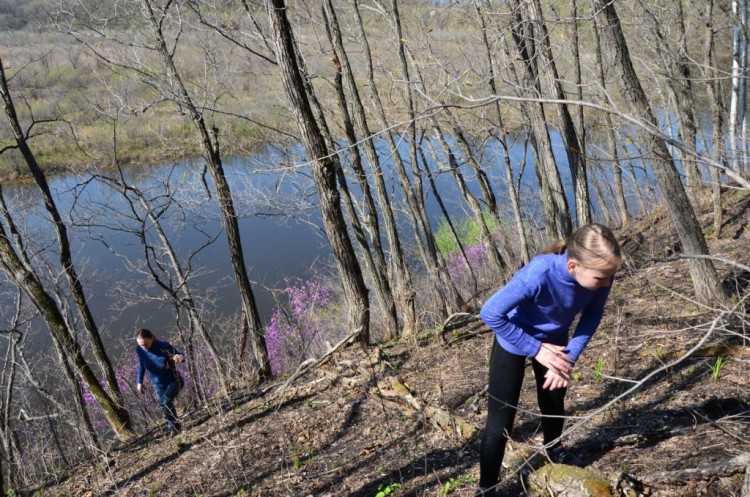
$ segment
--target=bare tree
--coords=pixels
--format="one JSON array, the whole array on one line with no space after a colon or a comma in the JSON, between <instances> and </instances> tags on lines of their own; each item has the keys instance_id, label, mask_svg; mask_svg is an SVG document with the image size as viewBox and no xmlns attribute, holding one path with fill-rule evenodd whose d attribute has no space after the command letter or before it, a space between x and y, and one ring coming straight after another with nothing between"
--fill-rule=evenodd
<instances>
[{"instance_id":1,"label":"bare tree","mask_svg":"<svg viewBox=\"0 0 750 497\"><path fill-rule=\"evenodd\" d=\"M729 142L732 155L732 166L736 172L740 172L747 168L745 147L747 128L746 107L748 51L748 9L747 0L732 0L732 11L734 18L732 48L732 87L730 104L729 127Z\"/></svg>"},{"instance_id":2,"label":"bare tree","mask_svg":"<svg viewBox=\"0 0 750 497\"><path fill-rule=\"evenodd\" d=\"M203 341L216 369L216 373L222 393L228 394L231 390L227 369L210 333L204 323L204 319L194 296L190 279L193 271L189 255L187 264L181 260L163 226L164 219L168 211L176 208L172 193L166 184L164 192L158 192L155 199L151 198L143 191L129 184L118 166L118 176L98 175L98 179L108 185L125 199L133 227L121 226L115 229L129 231L138 238L143 251L143 261L147 268L148 275L164 292L177 308L185 310L191 327ZM116 227L115 220L125 214L113 212L107 218L107 226L110 230ZM216 240L216 236L208 238L193 254L210 245ZM156 240L152 242L149 236L151 232L155 233Z\"/></svg>"},{"instance_id":3,"label":"bare tree","mask_svg":"<svg viewBox=\"0 0 750 497\"><path fill-rule=\"evenodd\" d=\"M513 169L510 159L510 149L508 143L499 99L494 101L493 108L497 120L496 127L497 131L490 132L492 136L499 142L502 148L505 170L506 185L508 191L520 244L520 251L523 262L527 263L530 259L530 250L528 237L525 228L521 213L520 199L513 173ZM488 84L493 95L498 95L497 73L495 61L492 55L492 51L488 35L488 25L485 19L485 12L482 0L475 0L475 7L480 21L483 50L489 72Z\"/></svg>"},{"instance_id":4,"label":"bare tree","mask_svg":"<svg viewBox=\"0 0 750 497\"><path fill-rule=\"evenodd\" d=\"M623 166L619 158L618 146L616 136L616 130L610 113L604 113L605 123L605 130L614 185L614 198L616 209L618 215L620 226L625 227L629 225L632 219L631 213L628 208L623 181ZM594 16L593 21L594 25L593 30L596 74L601 94L601 100L606 103L608 95L603 58L603 50L596 22L596 17Z\"/></svg>"},{"instance_id":5,"label":"bare tree","mask_svg":"<svg viewBox=\"0 0 750 497\"><path fill-rule=\"evenodd\" d=\"M40 192L47 212L51 219L56 237L60 264L65 275L77 310L80 315L97 363L104 376L108 388L116 402L122 404L121 393L110 361L105 350L103 343L83 289L83 285L74 264L67 229L51 193L47 179L28 143L33 127L44 123L35 121L32 113L32 124L24 130L19 119L13 99L10 92L2 61L0 57L0 92L6 117L12 131L15 145L4 148L1 153L13 148L20 150L22 156Z\"/></svg>"},{"instance_id":6,"label":"bare tree","mask_svg":"<svg viewBox=\"0 0 750 497\"><path fill-rule=\"evenodd\" d=\"M0 238L1 264L12 280L29 295L45 319L60 354L61 363L66 365L68 360L73 364L103 410L116 434L123 439L128 439L133 435L129 416L122 404L114 372L105 351L84 296L82 285L73 265L67 231L54 202L45 177L27 142L27 135L21 127L10 92L3 64L0 59L0 97L2 97L4 110L14 135L15 145L21 152L42 194L47 212L52 217L60 254L60 261L71 288L78 309L82 314L89 337L108 384L111 393L107 393L101 386L82 353L73 331L55 301L44 288L29 262L20 257L5 234L5 227ZM23 252L22 246L18 251Z\"/></svg>"},{"instance_id":7,"label":"bare tree","mask_svg":"<svg viewBox=\"0 0 750 497\"><path fill-rule=\"evenodd\" d=\"M201 148L215 186L226 232L235 279L241 299L244 322L239 340L241 361L244 356L249 331L255 365L255 374L260 377L271 375L270 364L266 348L264 333L247 270L236 212L230 187L225 175L219 145L219 130L215 127L210 129L205 120L203 114L195 104L183 81L174 60L174 54L181 30L179 28L169 47L164 25L169 18L172 2L167 2L161 7L155 6L151 0L142 0L143 11L155 37L153 49L161 56L166 72L164 76L175 103L191 118L200 137Z\"/></svg>"},{"instance_id":8,"label":"bare tree","mask_svg":"<svg viewBox=\"0 0 750 497\"><path fill-rule=\"evenodd\" d=\"M547 124L546 110L538 99L543 97L538 70L539 58L536 42L541 35L533 31L540 28L525 19L521 3L517 0L511 0L509 4L512 10L510 31L512 35L517 56L512 58L519 65L518 72L520 73L519 90L521 96L529 97L528 101L522 102L522 107L530 122L535 163L535 169L540 185L540 192L549 238L564 239L572 232L572 223L567 201L552 150L552 145Z\"/></svg>"},{"instance_id":9,"label":"bare tree","mask_svg":"<svg viewBox=\"0 0 750 497\"><path fill-rule=\"evenodd\" d=\"M558 103L555 107L562 137L564 143L574 189L577 222L578 226L591 223L591 205L588 187L586 160L571 114L567 105ZM537 66L542 68L548 88L548 94L553 98L560 101L566 100L551 45L550 35L547 29L540 0L535 0L526 3L528 12L528 20L533 27L528 30L536 37L533 42L536 46L539 59ZM578 60L573 62L578 65ZM574 24L578 21L573 19Z\"/></svg>"},{"instance_id":10,"label":"bare tree","mask_svg":"<svg viewBox=\"0 0 750 497\"><path fill-rule=\"evenodd\" d=\"M342 121L348 143L351 161L363 199L364 211L362 215L363 223L359 221L342 168L337 169L340 186L355 235L362 248L362 256L365 266L370 273L385 326L383 340L389 340L399 334L397 311L389 279L386 257L381 239L379 217L362 159L355 130L344 89L344 64L349 64L345 50L336 13L331 2L326 0L323 9L329 41L333 48L333 62L335 69L334 84L337 94ZM359 100L358 91L351 75L346 78L353 99ZM355 114L360 112L361 102L355 104ZM369 242L364 232L364 223L369 234ZM370 242L375 255L371 254Z\"/></svg>"},{"instance_id":11,"label":"bare tree","mask_svg":"<svg viewBox=\"0 0 750 497\"><path fill-rule=\"evenodd\" d=\"M349 325L359 331L358 339L366 344L370 341L368 291L365 285L359 263L347 231L346 224L340 204L340 195L336 185L336 165L327 148L323 137L313 114L298 63L297 50L283 0L271 0L268 4L276 53L276 58L287 95L308 156L313 163L312 170L320 204L324 227L341 275L349 313Z\"/></svg>"},{"instance_id":12,"label":"bare tree","mask_svg":"<svg viewBox=\"0 0 750 497\"><path fill-rule=\"evenodd\" d=\"M661 65L661 69L677 125L677 140L694 149L697 143L697 125L695 117L693 92L687 41L684 10L681 2L652 6L640 0L638 5L651 21L651 29L659 43L654 44ZM682 153L678 148L677 152L685 170L688 191L701 186L701 175L694 157ZM655 9L664 10L663 17L673 18L673 22L659 18Z\"/></svg>"},{"instance_id":13,"label":"bare tree","mask_svg":"<svg viewBox=\"0 0 750 497\"><path fill-rule=\"evenodd\" d=\"M697 255L708 255L708 248L702 231L665 143L658 137L650 133L640 133L643 146L649 153L651 166L665 198L685 253ZM600 34L607 42L612 51L611 58L615 63L621 93L639 117L656 128L657 122L642 86L631 62L628 48L614 4L606 0L594 0L594 3ZM702 302L724 303L726 299L717 272L709 259L691 259L688 264L696 296Z\"/></svg>"},{"instance_id":14,"label":"bare tree","mask_svg":"<svg viewBox=\"0 0 750 497\"><path fill-rule=\"evenodd\" d=\"M708 0L706 7L706 13L705 17L706 29L704 44L703 58L705 70L706 89L712 112L712 157L717 162L721 162L724 155L724 131L723 106L721 82L716 69L715 30L713 22L714 0ZM721 187L721 174L718 169L711 167L710 172L714 218L714 232L716 237L720 239L723 223Z\"/></svg>"}]
</instances>

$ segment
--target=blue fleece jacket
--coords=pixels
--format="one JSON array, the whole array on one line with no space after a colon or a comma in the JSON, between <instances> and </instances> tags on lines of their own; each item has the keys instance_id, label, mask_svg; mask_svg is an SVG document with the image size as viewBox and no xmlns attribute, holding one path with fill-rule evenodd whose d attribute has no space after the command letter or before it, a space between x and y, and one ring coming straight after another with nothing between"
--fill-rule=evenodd
<instances>
[{"instance_id":1,"label":"blue fleece jacket","mask_svg":"<svg viewBox=\"0 0 750 497\"><path fill-rule=\"evenodd\" d=\"M167 341L155 339L150 349L146 350L139 346L135 347L138 359L137 380L137 384L143 384L144 372L148 370L149 376L153 384L158 387L162 387L167 385L177 378L177 372L174 360L172 358L175 354L184 355Z\"/></svg>"},{"instance_id":2,"label":"blue fleece jacket","mask_svg":"<svg viewBox=\"0 0 750 497\"><path fill-rule=\"evenodd\" d=\"M582 287L568 271L566 254L543 254L536 257L516 273L510 281L487 301L480 312L480 317L495 332L498 342L505 350L518 355L535 356L543 343L558 345L567 345L565 352L576 362L601 322L611 285L594 291ZM580 318L572 338L568 343L570 325L580 312Z\"/></svg>"}]
</instances>

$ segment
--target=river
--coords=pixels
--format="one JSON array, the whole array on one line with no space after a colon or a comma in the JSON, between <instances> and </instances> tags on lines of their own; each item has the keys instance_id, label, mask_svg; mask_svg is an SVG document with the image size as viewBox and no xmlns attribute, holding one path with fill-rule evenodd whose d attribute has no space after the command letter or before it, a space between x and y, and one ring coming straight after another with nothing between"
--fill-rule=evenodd
<instances>
[{"instance_id":1,"label":"river","mask_svg":"<svg viewBox=\"0 0 750 497\"><path fill-rule=\"evenodd\" d=\"M145 271L143 245L138 238L142 226L132 215L141 208L132 209L123 195L103 179L116 176L110 172L60 175L48 179L58 207L68 224L75 262L96 320L108 346L115 348L130 340L135 329L143 326L155 331L174 330L174 309L159 298L160 291ZM226 160L225 169L238 212L243 248L262 321L267 322L275 305L271 289L284 288L288 278L306 278L311 267L319 265L325 266L331 255L321 228L314 189L299 146L285 153L270 147L249 157L236 157ZM125 167L121 177L153 206L164 207L160 222L183 262L189 261L193 271L191 287L211 312L213 327L236 313L239 305L226 243L214 194L205 188L211 181L200 160L185 160L167 164ZM55 267L53 234L35 185L17 184L4 185L4 194L17 223L24 228L30 247L37 247L40 267L46 264L41 257L50 259L49 267ZM514 167L526 160L521 193L529 222L541 223L532 158L525 141L518 139L510 150ZM481 161L499 198L501 209L510 209L505 194L504 166L498 148L485 147ZM450 172L437 172L436 164L429 164L434 170L437 186L453 215L462 216L467 212ZM431 191L425 182L428 211L435 227L442 216ZM554 134L555 153L564 164L564 153L559 136ZM561 173L573 209L569 176L562 166ZM155 241L154 228L147 223L144 236L151 242ZM392 192L398 191L396 179L386 173L387 183ZM471 188L477 190L468 166L462 169Z\"/></svg>"}]
</instances>

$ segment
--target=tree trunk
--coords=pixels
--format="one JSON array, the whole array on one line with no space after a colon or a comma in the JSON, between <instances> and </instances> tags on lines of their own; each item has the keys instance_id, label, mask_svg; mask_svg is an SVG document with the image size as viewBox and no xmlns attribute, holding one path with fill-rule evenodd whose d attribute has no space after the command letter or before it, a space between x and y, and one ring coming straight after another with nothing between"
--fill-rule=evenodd
<instances>
[{"instance_id":1,"label":"tree trunk","mask_svg":"<svg viewBox=\"0 0 750 497\"><path fill-rule=\"evenodd\" d=\"M506 177L506 182L513 212L516 230L519 236L521 258L524 264L530 260L530 251L528 238L521 213L520 200L513 173L513 168L510 159L510 151L505 136L505 132L499 100L494 103L498 132L494 134L503 149L503 155ZM487 66L490 72L489 84L493 95L497 95L497 86L496 82L497 76L492 55L492 51L487 34L487 25L480 6L481 0L475 0L475 7L480 21L482 37Z\"/></svg>"},{"instance_id":2,"label":"tree trunk","mask_svg":"<svg viewBox=\"0 0 750 497\"><path fill-rule=\"evenodd\" d=\"M535 169L540 185L540 192L548 239L565 239L572 231L572 224L567 201L552 150L552 146L543 105L538 102L523 102L522 107L529 120L532 133L532 149L534 153ZM511 31L517 52L521 75L520 88L521 95L537 99L542 98L537 69L537 57L532 26L524 20L519 0L509 0L509 5L513 11Z\"/></svg>"},{"instance_id":3,"label":"tree trunk","mask_svg":"<svg viewBox=\"0 0 750 497\"><path fill-rule=\"evenodd\" d=\"M664 196L681 242L683 252L696 255L708 255L708 249L702 231L665 143L658 137L650 133L641 133L641 139L651 159L651 166ZM594 0L601 34L613 51L611 59L619 77L620 90L627 102L639 117L654 127L658 124L639 79L632 65L626 41L614 5L606 0ZM726 297L722 289L721 282L711 261L706 259L690 259L688 265L697 299L704 303L726 303Z\"/></svg>"},{"instance_id":4,"label":"tree trunk","mask_svg":"<svg viewBox=\"0 0 750 497\"><path fill-rule=\"evenodd\" d=\"M388 277L387 265L381 240L378 214L364 168L353 123L347 104L347 99L344 91L342 61L346 56L336 14L331 1L325 0L324 13L328 35L333 48L333 61L336 71L334 78L334 84L337 94L345 132L352 158L352 166L362 193L366 211L363 216L364 222L360 222L347 185L343 169L339 167L337 173L344 196L345 205L349 213L355 235L362 248L365 265L375 286L377 299L385 326L383 340L387 341L399 334L398 319L393 295ZM362 225L366 225L375 254L374 259Z\"/></svg>"},{"instance_id":5,"label":"tree trunk","mask_svg":"<svg viewBox=\"0 0 750 497\"><path fill-rule=\"evenodd\" d=\"M730 150L732 154L732 165L734 170L739 173L744 171L747 166L745 162L745 145L741 144L738 134L738 126L741 132L745 125L746 103L747 45L747 0L732 0L732 12L735 24L733 30L732 75L732 89L730 105L729 128L729 134Z\"/></svg>"},{"instance_id":6,"label":"tree trunk","mask_svg":"<svg viewBox=\"0 0 750 497\"><path fill-rule=\"evenodd\" d=\"M0 265L12 281L27 294L34 304L50 331L53 339L60 349L65 359L70 361L102 410L106 419L119 439L126 441L134 437L130 419L127 411L104 390L83 355L80 346L68 326L62 313L57 306L55 301L45 290L30 268L25 265L16 253L9 240L4 228L0 224Z\"/></svg>"},{"instance_id":7,"label":"tree trunk","mask_svg":"<svg viewBox=\"0 0 750 497\"><path fill-rule=\"evenodd\" d=\"M368 291L364 283L361 270L348 234L346 224L340 203L340 197L336 184L336 166L328 151L311 109L297 62L295 43L292 37L292 30L286 14L285 0L270 0L269 9L278 63L284 87L292 105L291 106L308 156L313 162L313 177L319 198L324 227L341 275L349 312L349 325L359 331L358 339L364 343L370 343Z\"/></svg>"},{"instance_id":8,"label":"tree trunk","mask_svg":"<svg viewBox=\"0 0 750 497\"><path fill-rule=\"evenodd\" d=\"M227 238L231 261L242 304L244 323L239 342L239 350L240 361L244 358L249 330L255 364L254 376L262 378L271 375L270 363L267 353L263 329L248 274L243 251L238 220L230 188L224 172L218 141L218 129L213 127L210 132L201 113L196 107L182 80L181 76L174 63L173 56L168 47L162 28L162 19L158 19L150 0L142 0L146 14L156 40L157 49L167 71L167 77L171 85L178 105L189 115L195 126L200 139L202 151L216 189L217 199L220 209Z\"/></svg>"},{"instance_id":9,"label":"tree trunk","mask_svg":"<svg viewBox=\"0 0 750 497\"><path fill-rule=\"evenodd\" d=\"M568 106L563 104L555 105L562 138L564 142L573 184L576 207L576 218L578 227L591 222L591 205L587 177L587 171L585 157ZM534 0L526 4L529 10L529 20L532 25L531 31L535 37L535 44L538 48L539 62L545 73L549 93L555 100L567 100L561 84L550 42L550 37L546 27L541 4L539 0ZM578 65L580 61L573 62ZM581 89L580 83L577 88ZM574 24L577 22L574 17Z\"/></svg>"},{"instance_id":10,"label":"tree trunk","mask_svg":"<svg viewBox=\"0 0 750 497\"><path fill-rule=\"evenodd\" d=\"M353 73L347 57L342 59L344 80L351 95L355 121L365 139L363 145L367 159L373 174L390 253L390 267L393 278L397 302L405 335L411 334L416 329L417 321L415 302L415 293L408 263L404 254L389 195L386 186L381 164L369 126L366 113L355 82ZM381 122L385 122L385 116L375 81L371 52L359 9L358 1L354 0L354 11L361 37L371 94L381 115ZM385 133L390 146L392 142L390 133Z\"/></svg>"},{"instance_id":11,"label":"tree trunk","mask_svg":"<svg viewBox=\"0 0 750 497\"><path fill-rule=\"evenodd\" d=\"M2 60L0 57L0 93L2 97L4 109L16 143L42 196L46 211L51 217L58 245L60 263L67 280L77 310L80 316L96 361L105 379L108 389L117 403L122 404L122 397L115 373L105 349L95 321L92 314L79 277L74 265L66 226L57 208L45 176L29 146L19 120L8 86Z\"/></svg>"},{"instance_id":12,"label":"tree trunk","mask_svg":"<svg viewBox=\"0 0 750 497\"><path fill-rule=\"evenodd\" d=\"M715 69L716 59L715 54L713 18L714 0L708 0L707 6L706 23L706 32L704 46L704 64L706 68L706 89L712 112L712 157L717 162L722 161L724 147L723 134L723 108L721 84ZM717 239L721 237L723 221L721 191L721 172L716 168L711 166L710 171L713 207L714 233Z\"/></svg>"},{"instance_id":13,"label":"tree trunk","mask_svg":"<svg viewBox=\"0 0 750 497\"><path fill-rule=\"evenodd\" d=\"M611 115L605 112L605 126L609 151L615 194L615 202L617 209L618 216L621 227L627 227L632 220L627 204L624 190L622 168L620 161L615 130ZM604 104L608 102L606 81L602 57L603 51L599 34L599 30L596 24L596 17L594 17L594 27L593 34L595 43L596 67L596 71L600 88L602 95L601 99Z\"/></svg>"},{"instance_id":14,"label":"tree trunk","mask_svg":"<svg viewBox=\"0 0 750 497\"><path fill-rule=\"evenodd\" d=\"M444 262L437 251L433 233L428 220L424 202L425 196L423 190L421 173L418 166L417 151L416 113L413 94L412 84L405 84L404 97L406 101L409 124L406 132L413 183L410 184L405 170L400 170L399 175L404 187L408 186L407 199L419 227L418 238L428 273L433 273L432 279L440 281L440 287L451 312L459 310L463 307L464 301L447 272ZM392 20L394 25L402 77L404 82L410 82L411 78L398 5L398 0L391 0L391 8ZM445 318L447 314L438 317Z\"/></svg>"}]
</instances>

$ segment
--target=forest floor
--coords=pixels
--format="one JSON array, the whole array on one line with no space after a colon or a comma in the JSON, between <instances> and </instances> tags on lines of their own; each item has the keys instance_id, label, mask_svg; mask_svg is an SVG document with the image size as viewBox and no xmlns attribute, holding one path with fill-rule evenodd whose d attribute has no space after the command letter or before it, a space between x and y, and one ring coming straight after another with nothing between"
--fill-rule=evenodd
<instances>
[{"instance_id":1,"label":"forest floor","mask_svg":"<svg viewBox=\"0 0 750 497\"><path fill-rule=\"evenodd\" d=\"M470 496L478 478L478 446L486 414L486 383L492 334L473 316L465 316L464 326L433 330L380 348L349 345L295 379L182 415L187 429L175 439L153 430L134 442L113 449L107 460L84 464L58 482L41 489L41 495L82 496L353 496ZM750 445L750 349L746 339L748 320L740 311L723 314L695 303L685 260L663 260L680 251L669 216L663 211L617 233L627 257L615 283L605 319L577 366L580 377L572 382L567 398L566 446L580 454L590 469L607 477L630 482L638 494L650 496L740 496ZM714 236L709 212L701 217L712 255L750 266L749 240L750 196L747 192L727 193L721 239ZM528 369L512 439L520 446L538 448L541 444L532 371ZM735 295L746 296L750 271L724 262L714 263ZM506 496L526 495L518 478L507 468L502 489Z\"/></svg>"}]
</instances>

